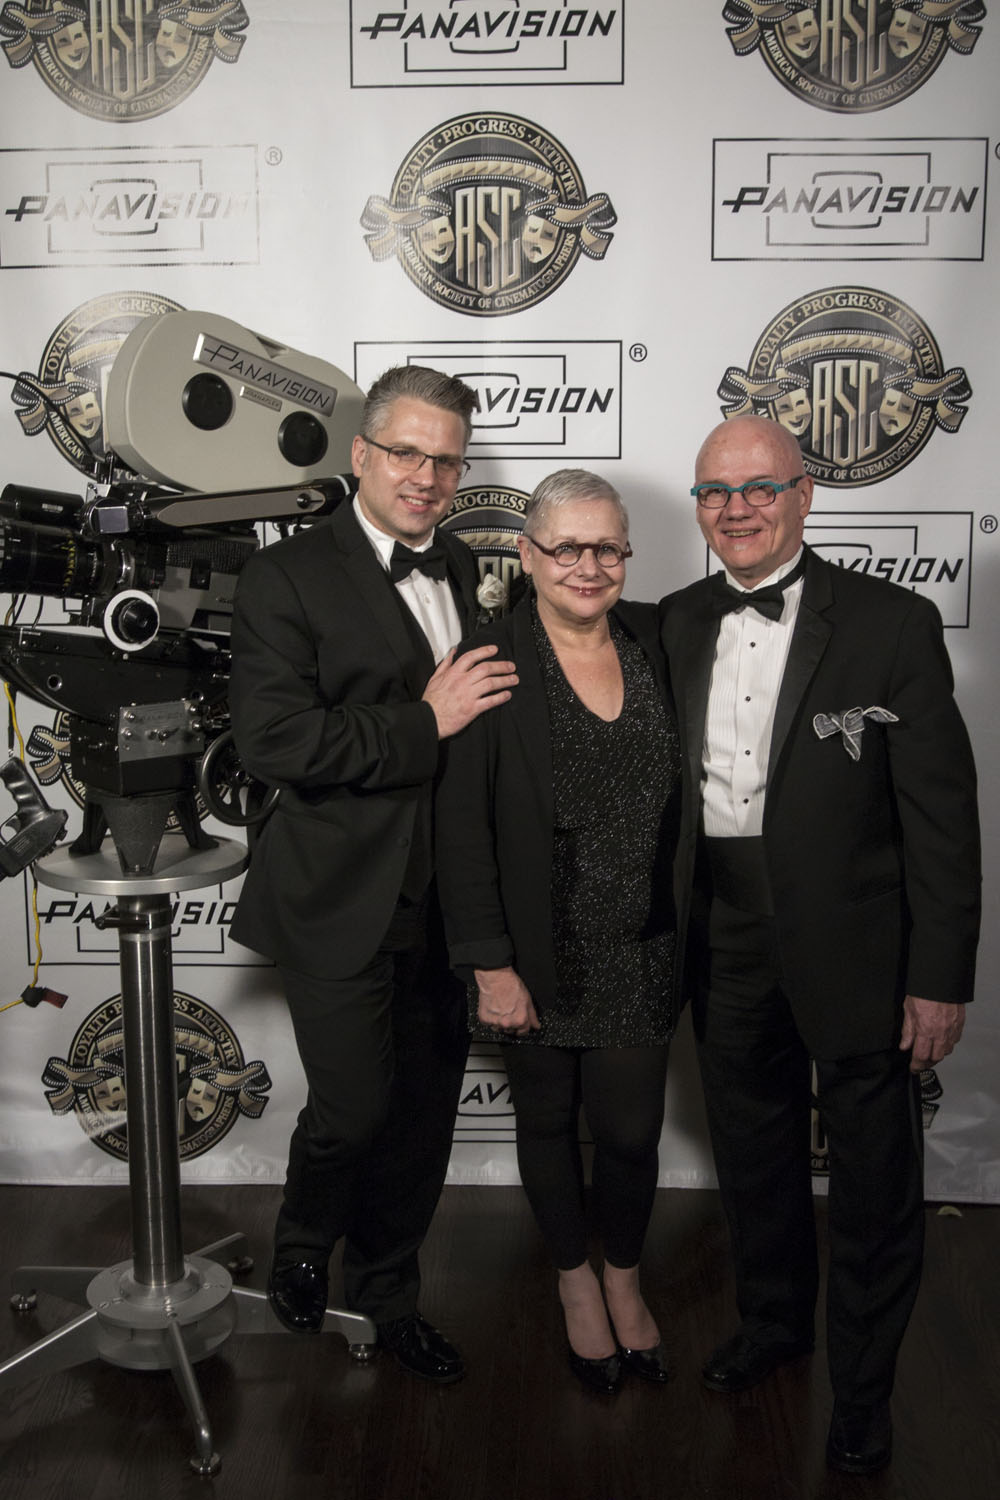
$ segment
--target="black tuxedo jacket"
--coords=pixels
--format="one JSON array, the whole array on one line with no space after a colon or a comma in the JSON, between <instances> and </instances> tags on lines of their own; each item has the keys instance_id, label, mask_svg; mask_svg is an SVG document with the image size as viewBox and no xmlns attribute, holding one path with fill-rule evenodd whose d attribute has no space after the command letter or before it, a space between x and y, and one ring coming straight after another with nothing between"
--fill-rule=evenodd
<instances>
[{"instance_id":1,"label":"black tuxedo jacket","mask_svg":"<svg viewBox=\"0 0 1000 1500\"><path fill-rule=\"evenodd\" d=\"M430 648L390 580L347 502L325 520L256 554L240 573L233 615L230 707L235 740L243 762L256 777L281 789L280 798L254 847L232 928L234 939L284 966L339 979L355 973L372 958L386 931L407 872L419 817L425 814L441 752L433 709L420 698L434 665ZM473 628L477 566L466 544L439 530L464 633Z\"/></svg>"},{"instance_id":2,"label":"black tuxedo jacket","mask_svg":"<svg viewBox=\"0 0 1000 1500\"><path fill-rule=\"evenodd\" d=\"M508 616L478 632L469 645L497 643L500 657L516 662L519 681L507 703L482 715L446 744L444 769L437 792L438 878L451 964L463 978L471 978L471 969L514 966L534 999L543 1008L559 1006L552 926L551 881L554 813L551 738L546 690L534 641L529 600L525 597ZM646 651L672 714L654 604L620 602L611 613ZM680 948L689 880L687 870L679 869L675 875L678 939ZM674 973L680 974L680 953Z\"/></svg>"},{"instance_id":3,"label":"black tuxedo jacket","mask_svg":"<svg viewBox=\"0 0 1000 1500\"><path fill-rule=\"evenodd\" d=\"M975 770L966 731L953 697L952 675L938 610L917 593L828 564L808 550L803 592L777 704L767 773L763 836L785 984L800 1033L815 1057L832 1058L891 1048L898 1042L904 994L944 1002L971 1000L980 905L980 859ZM660 614L690 785L686 837L693 847L697 839L707 698L718 630L707 578L660 601ZM839 733L820 739L813 718L856 707L889 709L898 723L865 722L859 761L852 760ZM704 924L693 917L687 953L705 973Z\"/></svg>"}]
</instances>

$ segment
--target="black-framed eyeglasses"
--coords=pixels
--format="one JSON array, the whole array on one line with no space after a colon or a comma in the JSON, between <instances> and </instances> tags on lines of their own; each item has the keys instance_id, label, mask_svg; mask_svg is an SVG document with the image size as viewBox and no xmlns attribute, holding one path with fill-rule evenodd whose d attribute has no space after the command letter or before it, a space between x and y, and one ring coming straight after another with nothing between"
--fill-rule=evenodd
<instances>
[{"instance_id":1,"label":"black-framed eyeglasses","mask_svg":"<svg viewBox=\"0 0 1000 1500\"><path fill-rule=\"evenodd\" d=\"M750 506L759 508L767 506L774 502L777 495L792 488L806 477L803 473L788 481L780 484L768 481L751 480L740 486L729 486L717 481L694 486L689 492L703 508L716 509L724 507L732 494L741 494Z\"/></svg>"},{"instance_id":2,"label":"black-framed eyeglasses","mask_svg":"<svg viewBox=\"0 0 1000 1500\"><path fill-rule=\"evenodd\" d=\"M385 452L394 466L405 472L417 472L428 459L432 464L437 478L458 481L468 472L471 465L469 461L456 455L435 455L423 453L410 447L397 445L385 445L369 437L363 437L364 442Z\"/></svg>"},{"instance_id":3,"label":"black-framed eyeglasses","mask_svg":"<svg viewBox=\"0 0 1000 1500\"><path fill-rule=\"evenodd\" d=\"M558 543L554 548L546 547L526 532L522 534L541 552L555 561L558 566L567 568L576 565L587 550L591 551L597 563L604 568L613 568L621 565L625 559L633 555L631 548L627 544L624 549L615 544L608 542L582 544L571 542Z\"/></svg>"}]
</instances>

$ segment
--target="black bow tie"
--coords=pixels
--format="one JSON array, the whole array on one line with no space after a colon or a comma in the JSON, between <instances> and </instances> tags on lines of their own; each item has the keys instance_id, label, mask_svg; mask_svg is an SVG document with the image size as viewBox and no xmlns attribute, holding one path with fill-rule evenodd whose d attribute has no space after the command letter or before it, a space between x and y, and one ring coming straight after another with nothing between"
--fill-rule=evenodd
<instances>
[{"instance_id":1,"label":"black bow tie","mask_svg":"<svg viewBox=\"0 0 1000 1500\"><path fill-rule=\"evenodd\" d=\"M446 557L443 547L439 544L435 544L420 552L414 551L397 541L394 545L390 560L389 570L392 581L396 583L407 577L413 570L419 570L429 577L443 581L447 578Z\"/></svg>"},{"instance_id":2,"label":"black bow tie","mask_svg":"<svg viewBox=\"0 0 1000 1500\"><path fill-rule=\"evenodd\" d=\"M803 576L805 565L804 552L796 567L777 583L749 592L743 592L732 587L721 573L715 575L713 601L716 609L720 615L750 607L766 617L776 621L781 617L784 604L784 590Z\"/></svg>"}]
</instances>

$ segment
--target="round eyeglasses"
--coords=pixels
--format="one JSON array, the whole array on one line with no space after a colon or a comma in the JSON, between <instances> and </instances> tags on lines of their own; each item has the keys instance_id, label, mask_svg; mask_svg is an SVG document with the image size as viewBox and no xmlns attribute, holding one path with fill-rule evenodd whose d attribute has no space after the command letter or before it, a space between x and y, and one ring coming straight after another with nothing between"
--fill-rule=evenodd
<instances>
[{"instance_id":1,"label":"round eyeglasses","mask_svg":"<svg viewBox=\"0 0 1000 1500\"><path fill-rule=\"evenodd\" d=\"M741 494L749 505L759 508L767 506L774 502L777 495L797 485L806 475L801 474L782 484L759 480L751 480L740 486L729 486L716 481L694 486L689 492L703 508L716 509L724 507L732 494Z\"/></svg>"},{"instance_id":2,"label":"round eyeglasses","mask_svg":"<svg viewBox=\"0 0 1000 1500\"><path fill-rule=\"evenodd\" d=\"M624 549L615 544L607 542L586 544L567 542L559 543L553 549L543 545L527 532L522 534L541 552L555 561L558 566L568 568L578 564L586 551L591 551L597 563L604 568L613 568L621 565L626 558L633 555L631 548L627 544Z\"/></svg>"},{"instance_id":3,"label":"round eyeglasses","mask_svg":"<svg viewBox=\"0 0 1000 1500\"><path fill-rule=\"evenodd\" d=\"M423 453L410 447L395 445L385 445L369 437L363 437L364 442L386 453L394 466L405 472L414 472L420 469L426 461L430 461L437 477L441 479L457 481L465 475L471 466L469 461L457 455L434 455Z\"/></svg>"}]
</instances>

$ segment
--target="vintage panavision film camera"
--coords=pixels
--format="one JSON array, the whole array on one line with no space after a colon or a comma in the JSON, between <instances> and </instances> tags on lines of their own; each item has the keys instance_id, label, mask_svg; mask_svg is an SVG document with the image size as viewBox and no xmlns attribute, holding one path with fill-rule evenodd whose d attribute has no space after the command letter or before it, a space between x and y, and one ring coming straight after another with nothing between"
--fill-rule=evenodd
<instances>
[{"instance_id":1,"label":"vintage panavision film camera","mask_svg":"<svg viewBox=\"0 0 1000 1500\"><path fill-rule=\"evenodd\" d=\"M12 687L69 716L71 775L85 786L84 828L73 848L91 853L109 829L125 872L148 872L171 814L194 845L203 842L197 795L225 822L245 822L242 772L228 733L229 632L234 591L241 568L261 543L262 522L288 531L323 516L351 492L351 441L359 429L364 393L344 372L214 314L178 310L145 318L126 337L110 369L104 403L105 453L83 495L7 484L0 494L0 592L13 596L6 622L0 628L0 673ZM57 624L21 623L29 599L62 601L64 617Z\"/></svg>"}]
</instances>

